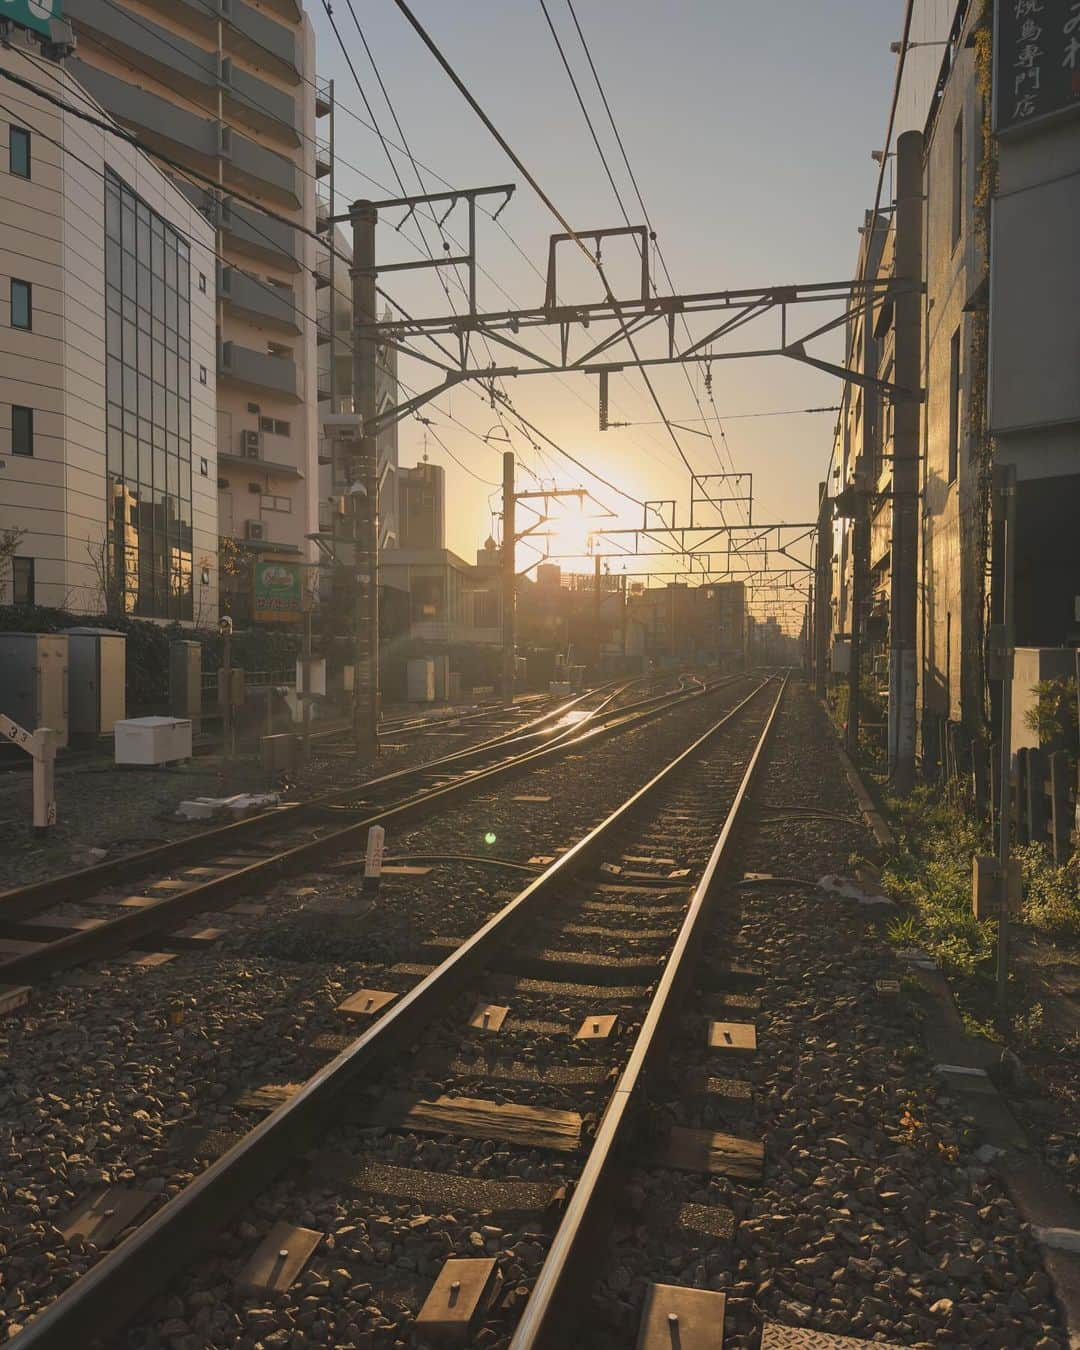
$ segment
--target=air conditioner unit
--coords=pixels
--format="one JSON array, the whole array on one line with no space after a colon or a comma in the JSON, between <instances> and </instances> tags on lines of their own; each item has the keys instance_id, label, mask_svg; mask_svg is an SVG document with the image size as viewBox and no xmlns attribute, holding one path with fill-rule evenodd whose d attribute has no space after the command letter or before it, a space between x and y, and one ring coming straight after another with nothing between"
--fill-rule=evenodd
<instances>
[{"instance_id":1,"label":"air conditioner unit","mask_svg":"<svg viewBox=\"0 0 1080 1350\"><path fill-rule=\"evenodd\" d=\"M249 540L263 540L265 537L265 526L263 522L259 520L249 520L245 522L245 538Z\"/></svg>"},{"instance_id":2,"label":"air conditioner unit","mask_svg":"<svg viewBox=\"0 0 1080 1350\"><path fill-rule=\"evenodd\" d=\"M242 450L244 457L255 459L259 458L261 442L260 431L253 429L245 429L242 433Z\"/></svg>"}]
</instances>

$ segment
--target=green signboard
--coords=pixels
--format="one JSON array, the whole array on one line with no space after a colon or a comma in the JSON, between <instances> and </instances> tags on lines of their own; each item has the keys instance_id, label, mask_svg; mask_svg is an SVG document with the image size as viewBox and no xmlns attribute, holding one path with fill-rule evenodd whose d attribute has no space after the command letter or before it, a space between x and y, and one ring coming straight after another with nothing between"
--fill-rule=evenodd
<instances>
[{"instance_id":1,"label":"green signboard","mask_svg":"<svg viewBox=\"0 0 1080 1350\"><path fill-rule=\"evenodd\" d=\"M46 36L50 36L50 20L62 18L63 0L0 0L0 18L8 20L20 26L32 29Z\"/></svg>"},{"instance_id":2,"label":"green signboard","mask_svg":"<svg viewBox=\"0 0 1080 1350\"><path fill-rule=\"evenodd\" d=\"M302 564L290 561L277 559L260 559L253 564L253 617L256 622L299 622L303 616Z\"/></svg>"}]
</instances>

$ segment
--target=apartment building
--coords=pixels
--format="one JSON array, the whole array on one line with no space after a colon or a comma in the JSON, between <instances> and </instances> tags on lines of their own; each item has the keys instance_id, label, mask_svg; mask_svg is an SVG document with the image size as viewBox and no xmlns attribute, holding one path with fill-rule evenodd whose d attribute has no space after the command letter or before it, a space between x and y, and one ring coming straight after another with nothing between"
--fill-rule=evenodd
<instances>
[{"instance_id":1,"label":"apartment building","mask_svg":"<svg viewBox=\"0 0 1080 1350\"><path fill-rule=\"evenodd\" d=\"M998 687L987 678L988 625L1000 620L1004 587L1000 530L992 508L994 475L1004 464L1016 472L1015 574L1012 582L1016 646L1059 649L1080 646L1080 536L1074 526L1080 506L1080 386L1075 373L1080 341L1080 254L1076 247L1076 221L1080 215L1080 39L1074 2L1023 0L981 7L967 0L915 0L908 61L898 103L897 131L922 137L922 284L918 511L919 539L916 566L919 753L926 772L941 764L970 762L970 746L992 740ZM830 496L838 501L833 543L833 634L843 650L854 635L861 657L851 677L877 682L886 703L894 516L890 504L895 403L847 384L837 428ZM889 379L890 304L886 302L847 328L850 368ZM895 246L894 206L884 203L878 222L864 221L858 263L867 276L891 276Z\"/></svg>"},{"instance_id":2,"label":"apartment building","mask_svg":"<svg viewBox=\"0 0 1080 1350\"><path fill-rule=\"evenodd\" d=\"M78 35L77 53L66 64L82 85L142 141L176 163L175 181L214 226L219 258L206 290L217 295L217 483L221 534L241 542L249 553L312 560L314 547L306 537L318 526L318 387L316 290L330 285L325 252L315 240L318 181L329 173L329 159L318 130L330 104L315 82L315 36L298 0L66 0L65 13ZM244 613L243 570L230 580L234 612Z\"/></svg>"},{"instance_id":3,"label":"apartment building","mask_svg":"<svg viewBox=\"0 0 1080 1350\"><path fill-rule=\"evenodd\" d=\"M152 619L213 624L218 609L218 525L214 279L214 230L147 155L21 86L5 82L0 124L0 531L19 530L13 563L0 579L0 600L58 606L88 614L119 613ZM31 40L17 31L0 51L0 68L48 90L50 96L107 122L109 118L62 65L42 60Z\"/></svg>"},{"instance_id":4,"label":"apartment building","mask_svg":"<svg viewBox=\"0 0 1080 1350\"><path fill-rule=\"evenodd\" d=\"M430 548L441 549L445 547L445 472L442 466L424 461L411 467L403 467L398 469L398 522L399 540L401 548Z\"/></svg>"}]
</instances>

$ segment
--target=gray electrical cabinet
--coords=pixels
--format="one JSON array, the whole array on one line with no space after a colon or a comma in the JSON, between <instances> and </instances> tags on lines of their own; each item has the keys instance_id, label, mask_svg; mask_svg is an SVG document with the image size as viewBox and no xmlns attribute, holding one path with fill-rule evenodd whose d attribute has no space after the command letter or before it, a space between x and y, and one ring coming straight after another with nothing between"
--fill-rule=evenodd
<instances>
[{"instance_id":1,"label":"gray electrical cabinet","mask_svg":"<svg viewBox=\"0 0 1080 1350\"><path fill-rule=\"evenodd\" d=\"M76 627L65 630L68 641L69 722L71 735L89 737L109 735L113 732L115 722L126 718L126 636L109 629L89 627Z\"/></svg>"},{"instance_id":2,"label":"gray electrical cabinet","mask_svg":"<svg viewBox=\"0 0 1080 1350\"><path fill-rule=\"evenodd\" d=\"M68 639L65 635L9 632L0 634L0 710L29 732L47 726L56 733L55 745L62 748L68 744Z\"/></svg>"},{"instance_id":3,"label":"gray electrical cabinet","mask_svg":"<svg viewBox=\"0 0 1080 1350\"><path fill-rule=\"evenodd\" d=\"M191 720L195 731L199 730L202 707L202 644L196 641L174 640L170 644L169 689L169 711L172 716Z\"/></svg>"}]
</instances>

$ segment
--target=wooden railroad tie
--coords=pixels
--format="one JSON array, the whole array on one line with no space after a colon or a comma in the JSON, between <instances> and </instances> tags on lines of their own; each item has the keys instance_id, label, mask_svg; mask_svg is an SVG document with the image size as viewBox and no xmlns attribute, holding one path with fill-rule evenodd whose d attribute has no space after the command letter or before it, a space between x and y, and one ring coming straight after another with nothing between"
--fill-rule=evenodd
<instances>
[{"instance_id":1,"label":"wooden railroad tie","mask_svg":"<svg viewBox=\"0 0 1080 1350\"><path fill-rule=\"evenodd\" d=\"M743 1179L758 1180L762 1175L764 1159L764 1144L759 1140L750 1140L714 1131L678 1126L673 1126L666 1141L660 1145L650 1160L653 1166Z\"/></svg>"},{"instance_id":2,"label":"wooden railroad tie","mask_svg":"<svg viewBox=\"0 0 1080 1350\"><path fill-rule=\"evenodd\" d=\"M547 1149L560 1152L575 1152L581 1145L582 1118L578 1112L526 1106L483 1099L441 1096L433 1100L417 1100L405 1093L390 1093L379 1099L358 1105L355 1118L358 1123L369 1126L381 1125L396 1130L496 1140L515 1146Z\"/></svg>"}]
</instances>

